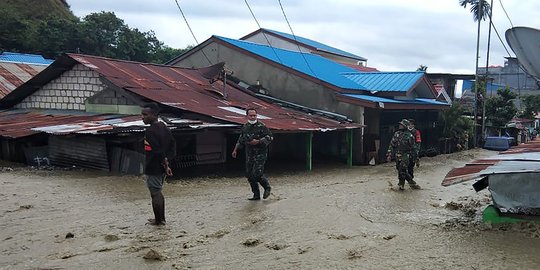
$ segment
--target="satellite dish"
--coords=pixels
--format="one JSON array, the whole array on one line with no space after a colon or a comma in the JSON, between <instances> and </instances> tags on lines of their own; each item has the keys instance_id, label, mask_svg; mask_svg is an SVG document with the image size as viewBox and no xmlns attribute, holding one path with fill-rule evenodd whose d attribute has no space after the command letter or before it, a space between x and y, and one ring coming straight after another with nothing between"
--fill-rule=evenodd
<instances>
[{"instance_id":1,"label":"satellite dish","mask_svg":"<svg viewBox=\"0 0 540 270\"><path fill-rule=\"evenodd\" d=\"M531 76L535 77L535 79L540 81L540 30L527 27L514 27L509 29L505 32L506 40L516 55L520 63Z\"/></svg>"}]
</instances>

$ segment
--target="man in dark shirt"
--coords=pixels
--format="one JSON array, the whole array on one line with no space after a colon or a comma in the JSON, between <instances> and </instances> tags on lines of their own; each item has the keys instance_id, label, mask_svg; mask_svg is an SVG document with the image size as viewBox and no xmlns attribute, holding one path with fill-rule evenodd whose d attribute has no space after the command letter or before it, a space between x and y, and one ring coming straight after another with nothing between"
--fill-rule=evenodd
<instances>
[{"instance_id":1,"label":"man in dark shirt","mask_svg":"<svg viewBox=\"0 0 540 270\"><path fill-rule=\"evenodd\" d=\"M168 159L174 157L175 142L171 132L165 124L158 121L159 108L156 103L151 103L144 106L141 113L143 122L148 125L145 132L144 148L146 160L145 165L145 175L147 186L149 189L152 200L152 206L155 218L148 220L150 225L165 225L165 201L162 192L164 181L166 176L172 176L172 171L169 165Z\"/></svg>"},{"instance_id":2,"label":"man in dark shirt","mask_svg":"<svg viewBox=\"0 0 540 270\"><path fill-rule=\"evenodd\" d=\"M253 197L248 200L260 200L260 195L259 184L264 187L263 199L266 199L270 195L271 189L268 179L264 175L264 166L267 159L267 148L273 139L271 132L263 123L257 120L257 113L255 109L251 108L246 110L246 114L248 121L242 128L241 133L232 153L232 157L236 158L238 149L245 146L246 162L246 176L253 192Z\"/></svg>"}]
</instances>

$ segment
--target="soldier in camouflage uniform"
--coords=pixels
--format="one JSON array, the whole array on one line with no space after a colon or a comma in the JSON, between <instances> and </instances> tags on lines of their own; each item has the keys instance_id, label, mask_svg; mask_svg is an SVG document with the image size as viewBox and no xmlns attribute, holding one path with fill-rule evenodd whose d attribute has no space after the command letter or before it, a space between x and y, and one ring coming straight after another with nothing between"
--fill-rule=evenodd
<instances>
[{"instance_id":1,"label":"soldier in camouflage uniform","mask_svg":"<svg viewBox=\"0 0 540 270\"><path fill-rule=\"evenodd\" d=\"M421 135L420 131L416 129L415 120L413 119L409 119L410 126L408 128L411 133L414 136L415 140L408 167L408 171L412 178L414 179L414 166L419 167L420 162L419 161L419 153L421 145Z\"/></svg>"},{"instance_id":2,"label":"soldier in camouflage uniform","mask_svg":"<svg viewBox=\"0 0 540 270\"><path fill-rule=\"evenodd\" d=\"M398 178L399 180L398 185L400 190L403 190L405 181L409 183L410 187L414 189L418 189L419 187L408 172L408 168L409 162L415 141L414 135L410 131L408 128L410 124L408 120L404 119L399 122L399 129L394 134L391 140L387 154L387 160L389 163L393 157L396 163L396 167L398 171Z\"/></svg>"},{"instance_id":3,"label":"soldier in camouflage uniform","mask_svg":"<svg viewBox=\"0 0 540 270\"><path fill-rule=\"evenodd\" d=\"M253 192L253 197L248 200L260 200L260 195L259 184L264 187L263 199L267 199L270 194L271 188L267 178L264 175L264 166L267 159L267 148L273 139L271 132L264 124L257 120L257 113L255 109L247 109L246 114L248 121L242 128L239 138L232 153L232 157L236 158L238 149L244 147L245 147L246 160L246 176Z\"/></svg>"}]
</instances>

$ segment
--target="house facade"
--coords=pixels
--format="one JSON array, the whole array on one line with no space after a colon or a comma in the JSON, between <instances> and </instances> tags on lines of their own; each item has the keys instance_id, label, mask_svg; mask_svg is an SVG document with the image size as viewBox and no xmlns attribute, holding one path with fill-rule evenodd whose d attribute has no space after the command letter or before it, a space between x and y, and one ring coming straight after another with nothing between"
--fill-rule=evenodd
<instances>
[{"instance_id":1,"label":"house facade","mask_svg":"<svg viewBox=\"0 0 540 270\"><path fill-rule=\"evenodd\" d=\"M61 57L40 73L10 93L0 101L0 112L2 157L9 160L28 161L45 158L55 165L68 166L72 165L96 169L133 173L141 173L143 160L142 144L144 125L140 119L140 106L149 102L158 103L162 110L162 121L170 127L178 142L177 157L173 164L177 169L190 166L226 163L228 155L235 143L239 129L245 121L246 108L257 108L261 120L282 140L272 145L271 153L286 153L306 163L310 169L313 153L325 153L347 160L351 149L350 131L362 127L343 116L326 114L322 111L314 112L298 111L293 103L284 107L261 99L231 81L223 80L220 76L223 72L223 63L200 69L191 69L126 61L78 54L68 54ZM312 141L325 141L322 147L312 147Z\"/></svg>"},{"instance_id":2,"label":"house facade","mask_svg":"<svg viewBox=\"0 0 540 270\"><path fill-rule=\"evenodd\" d=\"M362 143L355 145L355 164L365 163L369 155L375 155L382 158L398 121L403 118L416 118L419 128L427 134L428 143L431 139L433 146L437 144L434 131L439 111L448 107L446 102L435 101L438 94L424 72L361 72L348 66L314 53L304 53L297 50L289 50L242 40L237 40L214 36L168 63L182 67L199 67L218 62L225 62L227 69L231 71L233 76L259 93L306 106L345 115L361 125L365 125L364 130L357 130L354 135L355 140Z\"/></svg>"}]
</instances>

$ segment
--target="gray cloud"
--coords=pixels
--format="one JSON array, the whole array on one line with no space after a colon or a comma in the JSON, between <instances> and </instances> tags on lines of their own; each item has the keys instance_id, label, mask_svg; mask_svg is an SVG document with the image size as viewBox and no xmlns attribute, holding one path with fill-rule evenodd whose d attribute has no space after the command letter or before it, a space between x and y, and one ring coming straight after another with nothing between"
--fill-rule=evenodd
<instances>
[{"instance_id":1,"label":"gray cloud","mask_svg":"<svg viewBox=\"0 0 540 270\"><path fill-rule=\"evenodd\" d=\"M459 6L458 0L389 0L367 1L343 0L281 0L295 34L322 42L364 57L368 58L368 64L383 70L415 70L420 64L427 65L429 72L474 72L476 41L476 24L468 10ZM153 30L158 38L170 46L182 48L195 43L184 22L174 0L133 0L127 1L93 0L68 0L72 10L79 17L102 10L113 11L131 27L136 27L144 31ZM238 38L253 31L258 28L243 0L220 1L178 0L182 7L200 43L214 34L234 38ZM540 0L502 1L514 24L540 28ZM263 0L249 0L250 5L262 27L290 33L277 1ZM503 65L504 57L508 55L493 32L490 63ZM504 43L504 31L511 26L498 3L494 0L494 23L502 36ZM487 23L483 22L482 26L480 67L485 65L485 54L487 39Z\"/></svg>"}]
</instances>

